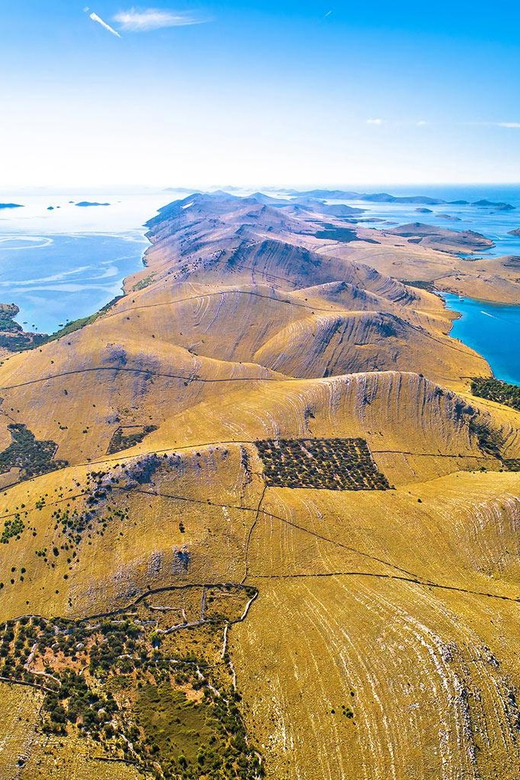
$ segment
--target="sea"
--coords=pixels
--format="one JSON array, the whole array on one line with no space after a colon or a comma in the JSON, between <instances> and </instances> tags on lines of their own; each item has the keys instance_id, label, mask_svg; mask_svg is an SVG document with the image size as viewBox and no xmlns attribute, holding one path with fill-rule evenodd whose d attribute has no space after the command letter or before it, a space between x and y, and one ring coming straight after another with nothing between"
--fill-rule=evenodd
<instances>
[{"instance_id":1,"label":"sea","mask_svg":"<svg viewBox=\"0 0 520 780\"><path fill-rule=\"evenodd\" d=\"M27 331L52 333L68 322L91 314L121 293L123 278L143 268L143 255L148 245L144 223L155 215L159 208L184 195L174 192L144 190L136 192L53 192L0 191L0 203L16 203L24 207L15 209L0 209L0 303L16 303L21 311L16 319ZM106 205L77 206L78 203L110 204Z\"/></svg>"},{"instance_id":2,"label":"sea","mask_svg":"<svg viewBox=\"0 0 520 780\"><path fill-rule=\"evenodd\" d=\"M459 313L460 318L455 321L451 335L474 349L488 360L496 378L514 384L520 385L520 351L518 347L520 335L520 306L505 305L486 303L473 299L463 298L457 295L442 293L448 308Z\"/></svg>"},{"instance_id":3,"label":"sea","mask_svg":"<svg viewBox=\"0 0 520 780\"><path fill-rule=\"evenodd\" d=\"M144 223L155 215L160 207L189 194L183 189L157 190L143 188L135 191L113 192L63 191L54 193L48 190L0 191L0 203L13 202L21 204L24 208L0 210L0 303L16 303L20 310L17 320L26 330L53 333L68 322L95 312L121 292L123 279L142 268L143 256L148 244ZM344 189L360 192L386 192L396 196L426 196L447 202L439 205L365 202L354 198L338 201L365 210L360 219L367 219L366 226L376 230L395 225L418 221L457 230L474 230L492 239L495 245L478 256L520 255L520 238L509 235L510 231L520 227L520 185L486 185L464 186L416 185L376 186L348 185ZM520 306L503 306L453 295L444 295L446 304L461 315L454 323L452 335L475 349L488 360L496 377L520 385ZM472 203L482 200L513 205L513 211L451 203L460 199ZM79 206L83 202L109 205ZM427 207L431 212L416 211Z\"/></svg>"},{"instance_id":4,"label":"sea","mask_svg":"<svg viewBox=\"0 0 520 780\"><path fill-rule=\"evenodd\" d=\"M520 184L516 185L505 185L437 186L427 185L415 187L371 187L369 192L386 192L395 196L424 196L447 202L439 205L390 203L371 203L352 199L342 202L364 209L361 219L382 219L380 223L367 223L367 227L378 229L388 228L390 223L401 225L412 222L419 222L443 227L454 230L472 230L480 233L493 240L495 247L486 251L482 256L489 257L497 257L505 255L520 255L520 238L509 235L509 231L520 228ZM509 211L499 210L492 207L479 207L472 205L455 205L452 201L468 200L470 204L486 200L493 203L503 203L511 205L515 208ZM431 213L417 210L427 208Z\"/></svg>"}]
</instances>

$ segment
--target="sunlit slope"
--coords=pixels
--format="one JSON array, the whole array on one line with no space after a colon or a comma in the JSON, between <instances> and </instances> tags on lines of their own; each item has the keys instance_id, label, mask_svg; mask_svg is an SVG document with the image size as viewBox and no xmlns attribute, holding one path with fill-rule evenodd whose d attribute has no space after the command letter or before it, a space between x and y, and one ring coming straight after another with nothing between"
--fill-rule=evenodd
<instances>
[{"instance_id":1,"label":"sunlit slope","mask_svg":"<svg viewBox=\"0 0 520 780\"><path fill-rule=\"evenodd\" d=\"M110 598L123 598L134 590L157 579L147 579L151 556L158 550L167 562L158 564L159 581L165 585L172 574L172 546L191 544L189 521L182 532L173 517L171 501L177 501L190 519L200 516L200 529L215 536L224 535L230 548L216 559L204 553L205 540L193 561L200 579L240 579L244 572L243 552L247 523L242 516L244 507L252 513L260 500L264 484L263 467L254 444L256 440L302 438L317 439L342 438L366 440L377 466L393 486L406 486L458 472L487 468L496 473L474 477L475 481L499 479L500 457L519 457L520 447L516 433L518 414L508 410L494 415L417 375L386 372L316 380L274 381L244 385L215 400L202 401L188 410L169 415L160 427L132 449L73 468L69 467L19 484L5 493L5 523L20 515L25 527L19 538L0 548L4 561L3 609L12 602L12 615L22 612L29 584L43 578L45 587L30 587L31 608L58 608L76 611L89 593L93 612ZM61 525L54 512L89 512L88 493L100 479L102 506L132 505L128 522L120 520L107 508L99 526L81 538L81 567L71 552L46 565L36 551L55 548ZM331 493L335 500L392 505L395 492ZM9 564L15 548L18 568L25 567L24 586L10 587ZM223 525L221 505L238 507ZM330 490L316 493L320 501L329 500ZM290 498L294 491L282 489L281 496ZM117 567L112 564L117 547ZM31 507L31 517L23 519ZM192 505L181 503L188 498Z\"/></svg>"},{"instance_id":2,"label":"sunlit slope","mask_svg":"<svg viewBox=\"0 0 520 780\"><path fill-rule=\"evenodd\" d=\"M439 381L451 382L455 360L454 349L460 357L459 368L469 374L485 370L485 366L478 359L445 340L436 340L428 332L414 326L395 315L366 312L350 312L344 315L314 315L290 325L279 332L255 353L255 361L285 374L312 377L318 375L326 376L391 369L407 370L412 364L419 373L425 373Z\"/></svg>"},{"instance_id":3,"label":"sunlit slope","mask_svg":"<svg viewBox=\"0 0 520 780\"><path fill-rule=\"evenodd\" d=\"M393 483L401 483L438 476L462 469L501 468L496 456L488 446L490 439L499 441L502 457L515 458L520 450L518 435L518 413L495 408L492 413L467 399L442 388L417 375L392 372L372 373L317 380L298 380L258 383L256 388L244 384L215 401L208 401L174 416L130 453L144 452L149 446L161 451L173 442L178 446L224 441L253 441L258 439L303 437L307 438L361 437L367 441L377 461Z\"/></svg>"},{"instance_id":4,"label":"sunlit slope","mask_svg":"<svg viewBox=\"0 0 520 780\"><path fill-rule=\"evenodd\" d=\"M64 342L49 344L40 354L22 355L9 359L2 369L2 433L4 447L9 443L8 426L14 422L26 424L38 439L50 439L59 445L58 456L74 463L106 455L113 434L120 425L148 424L159 426L165 417L221 390L224 383L249 382L277 377L268 369L250 364L216 360L190 354L186 349L157 340L156 353L146 351L146 340L137 338L108 343L100 332L100 324L95 323L89 335L82 331L72 335Z\"/></svg>"},{"instance_id":5,"label":"sunlit slope","mask_svg":"<svg viewBox=\"0 0 520 780\"><path fill-rule=\"evenodd\" d=\"M167 459L149 456L96 467L96 476L86 480L86 469L56 473L8 491L13 510L25 503L27 529L2 549L4 572L16 554L16 570L2 590L3 619L23 613L87 615L124 606L147 589L187 583L249 582L261 593L246 622L230 631L230 646L249 731L263 751L267 777L340 777L350 771L367 778L439 777L444 765L447 777L514 777L519 767L515 739L518 620L518 579L519 476L515 474L456 474L388 492L351 493L263 488L261 464L252 445L220 445L171 454ZM78 544L62 534L54 512L67 506L91 510L96 516ZM90 505L87 497L111 483L109 495ZM87 766L78 759L74 776L87 777ZM507 756L510 775L496 773ZM33 552L48 548L47 561Z\"/></svg>"},{"instance_id":6,"label":"sunlit slope","mask_svg":"<svg viewBox=\"0 0 520 780\"><path fill-rule=\"evenodd\" d=\"M516 645L518 641L518 605L485 597L451 593L391 580L355 575L262 581L266 600L260 603L252 621L232 638L237 671L244 679L244 699L252 703L248 720L267 757L267 777L279 779L303 777L318 780L355 776L368 780L388 778L517 778L520 765L517 741L516 671ZM507 627L507 640L496 642L499 626Z\"/></svg>"},{"instance_id":7,"label":"sunlit slope","mask_svg":"<svg viewBox=\"0 0 520 780\"><path fill-rule=\"evenodd\" d=\"M24 525L23 531L0 547L2 577L2 620L29 610L44 615L72 614L78 616L98 613L125 606L146 589L190 582L240 582L244 576L246 539L263 487L257 462L251 465L254 453L239 445L218 445L194 448L159 456L149 455L132 459L120 459L90 467L69 468L16 486L9 491L5 517L8 522L18 513ZM188 553L189 567L183 564L182 549ZM15 554L15 572L10 571Z\"/></svg>"},{"instance_id":8,"label":"sunlit slope","mask_svg":"<svg viewBox=\"0 0 520 780\"><path fill-rule=\"evenodd\" d=\"M4 618L22 614L26 607L37 612L87 614L118 607L144 588L185 581L187 572L179 565L178 550L186 549L190 557L189 575L197 582L241 581L247 572L248 534L265 487L264 467L254 442L260 439L365 439L378 468L398 490L353 493L268 488L265 500L272 503L272 515L284 516L285 506L298 507L296 526L308 525L310 507L307 500L300 506L300 497L312 494L317 514L330 511L335 514L334 526L362 538L361 514L390 536L372 544L382 552L392 542L401 553L385 559L410 573L427 577L431 567L417 564L424 557L416 529L394 538L397 521L400 528L412 512L429 529L432 498L446 490L438 478L452 473L464 502L467 484L473 493L483 485L518 485L518 476L498 473L502 467L498 454L488 448L489 442L500 441L505 456L518 457L520 450L511 414L497 418L414 374L382 373L309 381L275 382L229 393L224 400L198 403L193 409L173 416L135 448L82 466L66 468L13 486L4 496L6 529L17 517L24 527L1 546ZM457 551L458 568L444 570L446 532L434 530L424 544L437 548L439 573L452 582L461 577L462 559ZM273 527L270 541L276 548L281 541ZM477 551L471 544L463 556L474 559ZM315 569L305 557L302 571ZM395 498L402 490L406 499L403 505ZM264 550L260 558L268 566L269 554ZM463 473L488 468L492 473ZM9 573L14 555L16 572ZM396 506L394 519L387 523Z\"/></svg>"},{"instance_id":9,"label":"sunlit slope","mask_svg":"<svg viewBox=\"0 0 520 780\"><path fill-rule=\"evenodd\" d=\"M159 651L156 614L170 626L164 658L190 665L194 676L213 668L213 696L233 703L245 726L242 761L250 750L259 751L268 780L389 780L515 780L520 775L518 695L520 474L505 471L520 455L520 413L469 394L467 377L491 373L484 359L448 336L452 317L438 297L392 278L422 279L424 267L414 277L396 272L426 259L444 270L454 257L348 224L311 206L280 206L222 195L192 197L166 208L151 224L147 268L125 282L126 295L90 324L34 350L11 356L0 365L0 450L10 469L1 475L0 614L0 659L33 651L31 643L6 639L12 626L39 616L58 619L46 652L55 674L68 663L88 680L96 669L73 643L67 660L60 647L70 641L59 620L83 621L93 633L112 611L116 638L141 606L152 611L141 627L152 660ZM114 737L79 737L77 727L47 737L41 726L49 712L27 659L19 670L13 659L0 710L0 774L11 780L137 778L138 769ZM155 678L139 678L136 669L108 677L109 690L135 703ZM209 697L166 669L161 671L185 712ZM332 480L350 470L352 489L301 487L304 473L326 474ZM165 729L176 723L177 710L154 730L144 732L159 767ZM195 751L189 769L176 765L179 777L205 777ZM206 590L221 589L222 601L206 621ZM350 441L362 454L356 464L341 454L337 439ZM234 619L226 615L234 590L248 589ZM319 458L294 439L324 445ZM240 777L238 766L230 764L219 780ZM274 439L270 455L256 442ZM118 664L132 647L116 652ZM151 602L160 593L163 607Z\"/></svg>"},{"instance_id":10,"label":"sunlit slope","mask_svg":"<svg viewBox=\"0 0 520 780\"><path fill-rule=\"evenodd\" d=\"M225 381L227 394L237 382L268 381L278 378L310 378L389 369L420 372L436 382L462 388L468 376L489 374L489 368L482 358L447 336L452 320L437 297L423 291L414 290L362 264L322 256L290 240L303 235L289 233L287 224L279 237L264 238L265 224L256 227L247 240L242 238L234 201L225 213L226 224L215 226L210 211L203 220L183 227L187 212L151 230L153 245L148 257L148 280L144 286L139 284L96 321L37 349L9 357L0 368L0 389L4 415L0 423L0 443L9 446L9 424L24 424L40 439L58 444L58 457L73 463L104 456L119 425L161 425L165 416L211 397L220 397ZM191 233L200 231L200 248ZM214 234L225 229L226 237L216 239ZM261 212L264 223L272 215ZM305 221L299 230L310 229Z\"/></svg>"},{"instance_id":11,"label":"sunlit slope","mask_svg":"<svg viewBox=\"0 0 520 780\"><path fill-rule=\"evenodd\" d=\"M257 525L250 555L250 574L268 594L247 625L241 626L232 640L253 705L249 718L272 760L270 778L312 777L416 778L515 778L520 768L517 735L518 710L516 700L518 623L518 546L505 541L515 538L519 521L518 478L506 475L495 478L459 474L406 491L399 491L379 510L379 495L364 496L354 502L347 496L322 497L311 493L266 495L266 515Z\"/></svg>"},{"instance_id":12,"label":"sunlit slope","mask_svg":"<svg viewBox=\"0 0 520 780\"><path fill-rule=\"evenodd\" d=\"M382 273L404 281L432 283L438 289L478 299L507 304L517 304L520 296L520 285L518 281L518 259L512 255L500 258L472 257L468 259L461 258L456 251L450 253L411 243L406 239L382 235L377 237L381 244L375 248L360 244L343 244L330 242L317 250L331 256L347 258L354 262L367 263Z\"/></svg>"}]
</instances>

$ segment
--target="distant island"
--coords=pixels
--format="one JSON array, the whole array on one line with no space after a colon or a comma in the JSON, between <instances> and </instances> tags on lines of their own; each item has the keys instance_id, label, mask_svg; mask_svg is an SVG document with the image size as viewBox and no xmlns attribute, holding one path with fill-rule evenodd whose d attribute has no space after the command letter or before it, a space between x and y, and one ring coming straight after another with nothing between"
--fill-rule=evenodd
<instances>
[{"instance_id":1,"label":"distant island","mask_svg":"<svg viewBox=\"0 0 520 780\"><path fill-rule=\"evenodd\" d=\"M165 192L174 192L182 194L197 194L201 192L200 190L195 189L191 189L184 187L169 187L162 190Z\"/></svg>"},{"instance_id":2,"label":"distant island","mask_svg":"<svg viewBox=\"0 0 520 780\"><path fill-rule=\"evenodd\" d=\"M418 223L410 223L388 230L388 234L407 238L409 243L418 244L441 250L474 252L491 248L495 245L492 240L477 232L469 230L461 231L455 231L444 228Z\"/></svg>"},{"instance_id":3,"label":"distant island","mask_svg":"<svg viewBox=\"0 0 520 780\"><path fill-rule=\"evenodd\" d=\"M515 210L515 206L507 203L484 200L473 202L462 200L448 201L420 195L410 196L395 196L388 193L359 193L354 191L317 189L316 190L304 191L290 190L288 194L292 196L317 198L331 200L339 200L352 199L375 203L396 203L426 205L457 205L472 206L482 208L492 208L501 211L510 211Z\"/></svg>"},{"instance_id":4,"label":"distant island","mask_svg":"<svg viewBox=\"0 0 520 780\"><path fill-rule=\"evenodd\" d=\"M11 209L22 208L23 206L22 204L10 203L0 203L0 210L5 209Z\"/></svg>"},{"instance_id":5,"label":"distant island","mask_svg":"<svg viewBox=\"0 0 520 780\"><path fill-rule=\"evenodd\" d=\"M96 202L82 201L75 204L78 207L83 207L81 208L89 207L93 207L110 206L111 204L107 202L106 203Z\"/></svg>"},{"instance_id":6,"label":"distant island","mask_svg":"<svg viewBox=\"0 0 520 780\"><path fill-rule=\"evenodd\" d=\"M501 211L508 211L515 210L515 207L510 204L502 202L494 202L486 200L481 200L471 204L471 205L484 208L487 207L494 208Z\"/></svg>"}]
</instances>

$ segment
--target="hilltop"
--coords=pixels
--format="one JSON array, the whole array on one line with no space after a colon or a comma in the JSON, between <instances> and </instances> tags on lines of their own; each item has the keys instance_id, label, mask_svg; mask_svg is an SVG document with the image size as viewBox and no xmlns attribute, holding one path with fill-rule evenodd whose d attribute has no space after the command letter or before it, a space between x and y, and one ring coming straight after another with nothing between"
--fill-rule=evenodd
<instances>
[{"instance_id":1,"label":"hilltop","mask_svg":"<svg viewBox=\"0 0 520 780\"><path fill-rule=\"evenodd\" d=\"M495 301L518 297L517 273L502 260L464 260L458 253L485 248L485 236L417 225L374 231L356 220L356 214L321 203L316 191L299 201L195 192L162 208L147 224L149 243L143 270L125 280L124 294L95 316L73 324L45 343L5 356L0 368L0 477L3 496L0 559L0 776L14 780L180 778L315 780L357 777L367 780L461 778L514 780L519 774L519 614L520 412L497 392L471 392L489 385L491 370L484 359L449 335L454 316L427 286L458 291L473 284Z\"/></svg>"}]
</instances>

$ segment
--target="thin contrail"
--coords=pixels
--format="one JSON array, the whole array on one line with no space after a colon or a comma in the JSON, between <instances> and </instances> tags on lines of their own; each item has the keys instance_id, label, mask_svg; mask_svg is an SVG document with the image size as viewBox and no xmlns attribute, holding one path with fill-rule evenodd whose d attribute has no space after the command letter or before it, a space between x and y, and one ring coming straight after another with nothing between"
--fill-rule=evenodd
<instances>
[{"instance_id":1,"label":"thin contrail","mask_svg":"<svg viewBox=\"0 0 520 780\"><path fill-rule=\"evenodd\" d=\"M101 25L105 29L116 37L121 38L121 35L113 28L101 18L98 14L94 13L90 13L89 18L93 21ZM85 11L87 14L90 9L85 7Z\"/></svg>"}]
</instances>

